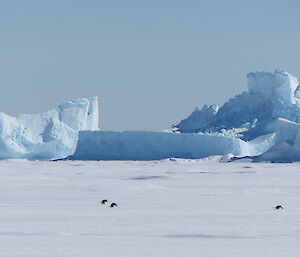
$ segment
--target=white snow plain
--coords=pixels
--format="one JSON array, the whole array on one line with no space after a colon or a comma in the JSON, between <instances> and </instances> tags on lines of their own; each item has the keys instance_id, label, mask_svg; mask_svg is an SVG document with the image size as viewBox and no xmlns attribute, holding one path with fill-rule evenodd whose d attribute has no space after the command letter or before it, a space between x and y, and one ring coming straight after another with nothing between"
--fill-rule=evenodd
<instances>
[{"instance_id":1,"label":"white snow plain","mask_svg":"<svg viewBox=\"0 0 300 257\"><path fill-rule=\"evenodd\" d=\"M178 257L188 256L223 257L298 257L300 252L300 188L299 163L287 164L278 164L241 162L221 163L217 158L205 161L172 159L159 161L119 161L109 162L65 161L57 162L41 161L7 160L0 162L0 257L69 257L98 256L131 257ZM114 208L98 203L103 199L116 202L119 207ZM274 206L283 205L283 210L275 210Z\"/></svg>"}]
</instances>

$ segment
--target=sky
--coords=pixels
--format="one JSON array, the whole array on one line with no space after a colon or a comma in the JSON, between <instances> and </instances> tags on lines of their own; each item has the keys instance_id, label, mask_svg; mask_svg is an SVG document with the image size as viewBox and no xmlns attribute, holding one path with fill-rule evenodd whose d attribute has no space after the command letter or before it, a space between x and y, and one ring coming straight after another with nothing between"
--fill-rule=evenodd
<instances>
[{"instance_id":1,"label":"sky","mask_svg":"<svg viewBox=\"0 0 300 257\"><path fill-rule=\"evenodd\" d=\"M67 99L86 97L99 96L100 112L100 128L104 130L162 130L168 128L174 123L190 114L196 106L207 104L222 104L231 97L247 89L246 73L253 71L283 69L300 78L300 1L296 0L251 0L204 1L200 0L80 0L35 0L0 0L0 110L12 115L23 113L39 113L50 109Z\"/></svg>"}]
</instances>

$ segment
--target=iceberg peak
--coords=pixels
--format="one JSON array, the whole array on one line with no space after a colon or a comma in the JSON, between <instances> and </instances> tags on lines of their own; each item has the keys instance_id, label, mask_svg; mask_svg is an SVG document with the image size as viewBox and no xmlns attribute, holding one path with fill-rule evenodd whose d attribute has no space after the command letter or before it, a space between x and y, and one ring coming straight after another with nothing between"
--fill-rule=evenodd
<instances>
[{"instance_id":1,"label":"iceberg peak","mask_svg":"<svg viewBox=\"0 0 300 257\"><path fill-rule=\"evenodd\" d=\"M268 72L262 71L264 72L252 72L247 74L248 82L247 81L249 95L250 94L258 95L266 99L272 99L276 98L282 101L287 104L296 104L296 91L299 84L297 78L285 71L276 69L274 73Z\"/></svg>"}]
</instances>

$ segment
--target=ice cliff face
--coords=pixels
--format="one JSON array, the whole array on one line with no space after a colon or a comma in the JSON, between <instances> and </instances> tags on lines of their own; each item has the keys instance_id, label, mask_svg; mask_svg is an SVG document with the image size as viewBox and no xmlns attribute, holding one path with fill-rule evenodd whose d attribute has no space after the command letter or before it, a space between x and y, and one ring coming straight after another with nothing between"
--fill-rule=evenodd
<instances>
[{"instance_id":1,"label":"ice cliff face","mask_svg":"<svg viewBox=\"0 0 300 257\"><path fill-rule=\"evenodd\" d=\"M0 159L13 158L48 159L63 158L73 153L76 147L79 130L98 130L98 102L96 96L90 101L87 99L77 99L64 102L55 108L42 114L21 114L17 117L10 116L4 113L0 113Z\"/></svg>"},{"instance_id":2,"label":"ice cliff face","mask_svg":"<svg viewBox=\"0 0 300 257\"><path fill-rule=\"evenodd\" d=\"M298 103L299 101L296 94L297 89L299 84L297 78L293 76L287 72L279 70L276 70L274 73L264 72L249 73L247 76L248 80L248 89L250 94L254 95L258 95L264 98L272 101L275 99L280 100L284 103L288 105L292 105Z\"/></svg>"},{"instance_id":3,"label":"ice cliff face","mask_svg":"<svg viewBox=\"0 0 300 257\"><path fill-rule=\"evenodd\" d=\"M99 110L98 101L98 97L94 96L96 97L93 97L89 104L89 108L88 113L86 119L85 125L83 128L83 130L98 130L99 128Z\"/></svg>"},{"instance_id":4,"label":"ice cliff face","mask_svg":"<svg viewBox=\"0 0 300 257\"><path fill-rule=\"evenodd\" d=\"M267 72L260 72L250 73L247 75L248 81L248 92L244 92L227 101L221 108L214 107L215 112L208 116L206 110L206 106L195 115L195 111L188 117L177 124L173 125L173 131L177 130L183 133L190 132L222 132L230 130L238 131L240 137L246 140L251 140L261 135L265 134L265 127L272 119L283 118L296 122L300 122L300 92L297 78L284 71L277 70L273 73Z\"/></svg>"},{"instance_id":5,"label":"ice cliff face","mask_svg":"<svg viewBox=\"0 0 300 257\"><path fill-rule=\"evenodd\" d=\"M253 153L248 151L248 144L244 141L238 138L224 136L201 134L194 134L172 133L148 131L80 131L79 138L75 153L68 159L79 160L152 160L163 159L172 157L181 158L202 158L213 155L224 155L230 153L237 155L248 155Z\"/></svg>"}]
</instances>

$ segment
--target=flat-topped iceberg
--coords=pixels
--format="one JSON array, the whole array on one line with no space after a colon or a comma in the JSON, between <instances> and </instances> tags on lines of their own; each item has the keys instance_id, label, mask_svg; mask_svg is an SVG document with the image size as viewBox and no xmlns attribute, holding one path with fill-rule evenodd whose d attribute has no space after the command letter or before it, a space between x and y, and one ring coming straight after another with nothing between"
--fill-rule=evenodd
<instances>
[{"instance_id":1,"label":"flat-topped iceberg","mask_svg":"<svg viewBox=\"0 0 300 257\"><path fill-rule=\"evenodd\" d=\"M67 101L59 105L55 108L42 114L21 114L15 118L4 113L0 113L0 159L20 158L37 159L48 159L63 158L72 154L75 150L78 138L78 132L83 129L88 130L98 130L98 102L96 96L90 101L84 98Z\"/></svg>"},{"instance_id":2,"label":"flat-topped iceberg","mask_svg":"<svg viewBox=\"0 0 300 257\"><path fill-rule=\"evenodd\" d=\"M142 131L80 131L77 147L75 153L68 159L81 160L153 160L169 158L173 157L178 158L202 158L214 155L224 155L230 153L237 155L250 155L254 153L249 151L248 146L246 142L240 139L232 137L224 136L201 134L181 134L164 132Z\"/></svg>"}]
</instances>

